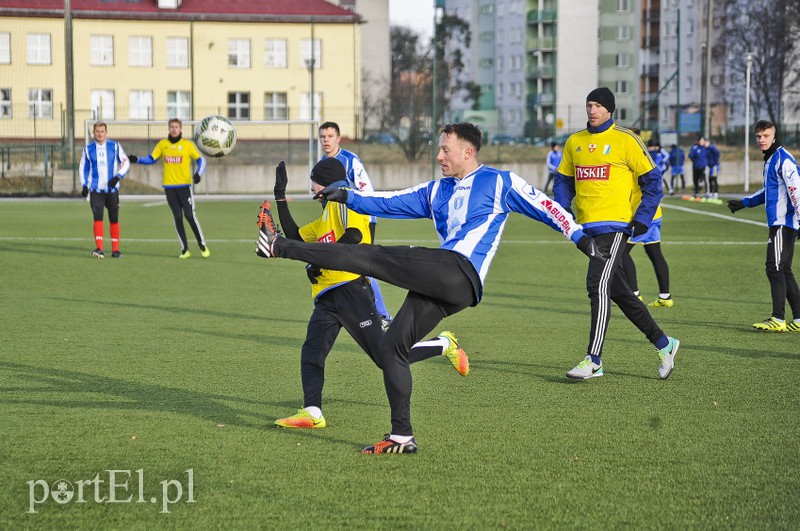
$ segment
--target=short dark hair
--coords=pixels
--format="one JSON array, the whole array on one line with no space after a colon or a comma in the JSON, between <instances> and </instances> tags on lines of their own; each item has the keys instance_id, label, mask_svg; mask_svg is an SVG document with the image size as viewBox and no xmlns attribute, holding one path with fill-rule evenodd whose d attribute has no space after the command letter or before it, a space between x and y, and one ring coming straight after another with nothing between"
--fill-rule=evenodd
<instances>
[{"instance_id":1,"label":"short dark hair","mask_svg":"<svg viewBox=\"0 0 800 531\"><path fill-rule=\"evenodd\" d=\"M93 130L97 129L98 127L102 127L107 129L107 125L106 123L102 121L99 121L93 124Z\"/></svg>"},{"instance_id":2,"label":"short dark hair","mask_svg":"<svg viewBox=\"0 0 800 531\"><path fill-rule=\"evenodd\" d=\"M559 145L557 142L552 142L551 145L551 149L554 148Z\"/></svg>"},{"instance_id":3,"label":"short dark hair","mask_svg":"<svg viewBox=\"0 0 800 531\"><path fill-rule=\"evenodd\" d=\"M458 123L446 124L442 130L442 133L446 135L453 134L460 139L464 140L472 144L476 152L480 151L482 140L482 134L479 128L474 124L466 122L462 122Z\"/></svg>"},{"instance_id":4,"label":"short dark hair","mask_svg":"<svg viewBox=\"0 0 800 531\"><path fill-rule=\"evenodd\" d=\"M337 136L340 136L340 129L337 123L329 121L327 121L322 123L319 127L319 131L323 131L321 130L329 128L335 129Z\"/></svg>"},{"instance_id":5,"label":"short dark hair","mask_svg":"<svg viewBox=\"0 0 800 531\"><path fill-rule=\"evenodd\" d=\"M777 130L775 123L769 120L760 120L755 123L754 128L755 132L760 132L770 128L774 128Z\"/></svg>"},{"instance_id":6,"label":"short dark hair","mask_svg":"<svg viewBox=\"0 0 800 531\"><path fill-rule=\"evenodd\" d=\"M173 118L169 120L168 124L171 124L176 123L180 126L182 127L182 123L180 119L176 118Z\"/></svg>"}]
</instances>

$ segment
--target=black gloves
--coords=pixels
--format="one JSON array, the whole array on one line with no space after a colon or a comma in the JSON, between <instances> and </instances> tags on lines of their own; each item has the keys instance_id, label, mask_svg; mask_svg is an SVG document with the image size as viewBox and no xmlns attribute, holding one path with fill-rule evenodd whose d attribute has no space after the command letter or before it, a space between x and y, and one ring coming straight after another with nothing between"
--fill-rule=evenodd
<instances>
[{"instance_id":1,"label":"black gloves","mask_svg":"<svg viewBox=\"0 0 800 531\"><path fill-rule=\"evenodd\" d=\"M729 200L727 203L728 208L730 209L731 213L734 213L746 207L744 205L741 200Z\"/></svg>"},{"instance_id":2,"label":"black gloves","mask_svg":"<svg viewBox=\"0 0 800 531\"><path fill-rule=\"evenodd\" d=\"M129 158L130 163L137 163L138 159L138 157L134 155L128 155L128 160Z\"/></svg>"},{"instance_id":3,"label":"black gloves","mask_svg":"<svg viewBox=\"0 0 800 531\"><path fill-rule=\"evenodd\" d=\"M640 222L633 220L628 224L627 230L630 231L630 237L637 237L645 234L650 229L646 225Z\"/></svg>"},{"instance_id":4,"label":"black gloves","mask_svg":"<svg viewBox=\"0 0 800 531\"><path fill-rule=\"evenodd\" d=\"M284 161L280 161L276 168L276 175L274 189L274 194L275 200L286 200L286 194L285 196L288 180L285 163ZM312 283L316 283L315 279ZM315 275L319 277L319 274Z\"/></svg>"},{"instance_id":5,"label":"black gloves","mask_svg":"<svg viewBox=\"0 0 800 531\"><path fill-rule=\"evenodd\" d=\"M327 201L331 201L341 203L346 203L348 197L348 193L346 189L338 187L334 184L328 186L315 195L313 199L319 199L321 198Z\"/></svg>"},{"instance_id":6,"label":"black gloves","mask_svg":"<svg viewBox=\"0 0 800 531\"><path fill-rule=\"evenodd\" d=\"M311 284L317 284L318 282L317 278L322 274L321 270L318 266L311 264L307 264L305 268L306 269L306 273L308 277Z\"/></svg>"},{"instance_id":7,"label":"black gloves","mask_svg":"<svg viewBox=\"0 0 800 531\"><path fill-rule=\"evenodd\" d=\"M89 190L87 186L83 186L81 192L81 194L84 198L88 196L89 194Z\"/></svg>"},{"instance_id":8,"label":"black gloves","mask_svg":"<svg viewBox=\"0 0 800 531\"><path fill-rule=\"evenodd\" d=\"M199 184L201 181L201 177L199 173L195 172L193 176L192 180L194 184Z\"/></svg>"},{"instance_id":9,"label":"black gloves","mask_svg":"<svg viewBox=\"0 0 800 531\"><path fill-rule=\"evenodd\" d=\"M602 254L596 245L594 239L588 236L584 235L579 240L576 245L577 245L578 249L586 255L591 259L598 259L604 262L608 260L608 257Z\"/></svg>"},{"instance_id":10,"label":"black gloves","mask_svg":"<svg viewBox=\"0 0 800 531\"><path fill-rule=\"evenodd\" d=\"M108 189L110 190L116 187L120 180L121 179L117 176L114 177L108 181Z\"/></svg>"}]
</instances>

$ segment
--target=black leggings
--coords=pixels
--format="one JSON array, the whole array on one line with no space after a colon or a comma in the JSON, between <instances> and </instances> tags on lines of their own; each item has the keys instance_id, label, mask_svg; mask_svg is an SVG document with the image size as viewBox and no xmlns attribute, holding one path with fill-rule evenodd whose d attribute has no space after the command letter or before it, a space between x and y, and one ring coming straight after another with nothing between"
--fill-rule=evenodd
<instances>
[{"instance_id":1,"label":"black leggings","mask_svg":"<svg viewBox=\"0 0 800 531\"><path fill-rule=\"evenodd\" d=\"M772 315L780 320L784 319L785 313L785 302L788 300L794 319L800 319L800 290L792 271L793 252L798 233L797 231L785 226L770 226L766 260L766 272L771 288L773 308Z\"/></svg>"},{"instance_id":2,"label":"black leggings","mask_svg":"<svg viewBox=\"0 0 800 531\"><path fill-rule=\"evenodd\" d=\"M662 252L660 242L645 244L644 249L654 268L660 293L669 293L669 268ZM631 289L635 292L639 291L636 266L630 253L635 246L635 244L628 243L629 249L624 256L622 266L628 283Z\"/></svg>"},{"instance_id":3,"label":"black leggings","mask_svg":"<svg viewBox=\"0 0 800 531\"><path fill-rule=\"evenodd\" d=\"M205 243L204 236L195 212L194 205L192 187L189 186L174 188L164 188L167 201L173 215L174 226L180 240L182 253L188 251L188 244L185 229L183 223L183 216L187 220L194 234L201 251L205 249Z\"/></svg>"},{"instance_id":4,"label":"black leggings","mask_svg":"<svg viewBox=\"0 0 800 531\"><path fill-rule=\"evenodd\" d=\"M425 337L446 317L478 303L480 296L480 280L471 263L462 255L448 250L406 246L348 245L309 243L280 238L275 243L273 249L275 256L312 263L324 269L343 270L378 279L408 290L406 298L379 344L377 363L383 369L384 383L391 410L392 435L413 435L410 414L410 400L412 389L412 380L409 365L409 353L413 345Z\"/></svg>"}]
</instances>

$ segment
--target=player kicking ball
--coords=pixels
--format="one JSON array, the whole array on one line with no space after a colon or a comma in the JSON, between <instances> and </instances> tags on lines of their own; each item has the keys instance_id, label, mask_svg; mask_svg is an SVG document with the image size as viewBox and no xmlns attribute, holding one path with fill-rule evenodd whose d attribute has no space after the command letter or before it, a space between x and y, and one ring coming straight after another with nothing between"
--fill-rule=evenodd
<instances>
[{"instance_id":1,"label":"player kicking ball","mask_svg":"<svg viewBox=\"0 0 800 531\"><path fill-rule=\"evenodd\" d=\"M322 396L326 360L341 329L345 329L380 369L378 350L384 333L370 280L359 274L320 268L309 263L305 270L310 281L314 309L309 320L306 338L301 351L301 377L305 406L294 415L274 422L279 427L315 429L325 428L327 424L322 412ZM295 223L286 200L287 175L285 164L282 160L277 166L274 193L281 225L287 238L298 241L313 242L325 242L339 246L371 245L370 217L351 211L343 204L322 200L322 213L318 219L300 227ZM442 332L437 338L418 343L409 351L409 364L444 354L462 376L468 376L470 361L451 332ZM335 158L326 158L317 163L311 171L311 188L315 194L334 184L345 186L346 173L343 164Z\"/></svg>"},{"instance_id":2,"label":"player kicking ball","mask_svg":"<svg viewBox=\"0 0 800 531\"><path fill-rule=\"evenodd\" d=\"M438 249L411 246L349 245L300 242L280 235L276 230L268 202L263 202L258 219L259 232L256 249L257 255L264 258L280 257L308 262L325 269L347 271L381 280L408 290L405 300L380 342L378 350L378 364L382 367L385 387L391 410L391 432L382 440L363 449L362 453L416 453L418 448L411 424L410 405L412 382L409 366L413 345L432 331L442 319L480 302L486 275L499 243L509 212L517 212L548 225L570 239L593 260L603 260L594 243L566 210L515 174L486 167L478 163L477 154L482 144L482 134L474 124L458 123L445 126L440 136L437 158L444 177L405 190L364 195L332 185L324 188L315 196L326 201L346 204L348 209L362 214L405 219L431 218L442 243Z\"/></svg>"}]
</instances>

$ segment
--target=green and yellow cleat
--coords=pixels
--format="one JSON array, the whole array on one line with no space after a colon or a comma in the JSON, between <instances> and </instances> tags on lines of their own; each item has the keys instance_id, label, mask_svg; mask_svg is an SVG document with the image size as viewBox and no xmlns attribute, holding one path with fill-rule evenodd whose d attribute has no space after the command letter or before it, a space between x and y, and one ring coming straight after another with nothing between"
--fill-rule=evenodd
<instances>
[{"instance_id":1,"label":"green and yellow cleat","mask_svg":"<svg viewBox=\"0 0 800 531\"><path fill-rule=\"evenodd\" d=\"M758 330L772 332L783 332L787 331L787 326L786 321L780 321L773 317L771 317L762 322L754 323L752 326Z\"/></svg>"},{"instance_id":2,"label":"green and yellow cleat","mask_svg":"<svg viewBox=\"0 0 800 531\"><path fill-rule=\"evenodd\" d=\"M654 308L658 308L662 307L665 308L669 308L673 307L674 303L671 297L666 299L659 297L653 302L647 306Z\"/></svg>"},{"instance_id":3,"label":"green and yellow cleat","mask_svg":"<svg viewBox=\"0 0 800 531\"><path fill-rule=\"evenodd\" d=\"M201 257L204 258L209 258L211 255L210 249L207 247L201 251Z\"/></svg>"},{"instance_id":4,"label":"green and yellow cleat","mask_svg":"<svg viewBox=\"0 0 800 531\"><path fill-rule=\"evenodd\" d=\"M188 250L181 253L178 258L183 260L191 258L191 254Z\"/></svg>"},{"instance_id":5,"label":"green and yellow cleat","mask_svg":"<svg viewBox=\"0 0 800 531\"><path fill-rule=\"evenodd\" d=\"M800 322L796 321L789 321L791 322L787 322L786 329L787 331L792 332L800 332Z\"/></svg>"},{"instance_id":6,"label":"green and yellow cleat","mask_svg":"<svg viewBox=\"0 0 800 531\"><path fill-rule=\"evenodd\" d=\"M285 428L308 429L319 429L327 427L324 417L315 418L304 409L300 409L297 414L286 418L276 420L275 425Z\"/></svg>"},{"instance_id":7,"label":"green and yellow cleat","mask_svg":"<svg viewBox=\"0 0 800 531\"><path fill-rule=\"evenodd\" d=\"M456 338L452 332L444 331L438 336L447 339L449 343L448 347L444 350L443 354L451 363L457 371L460 374L465 377L469 374L469 361L468 357L463 349L461 349Z\"/></svg>"}]
</instances>

